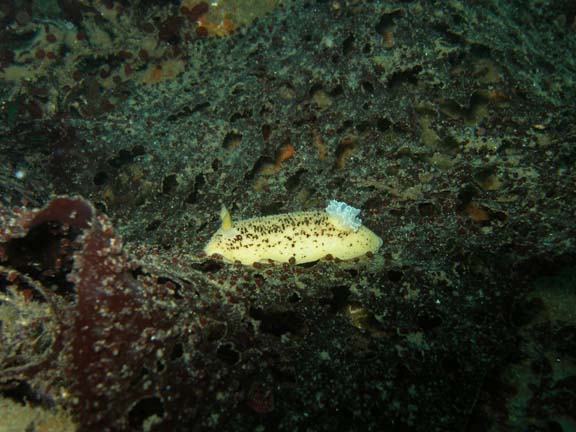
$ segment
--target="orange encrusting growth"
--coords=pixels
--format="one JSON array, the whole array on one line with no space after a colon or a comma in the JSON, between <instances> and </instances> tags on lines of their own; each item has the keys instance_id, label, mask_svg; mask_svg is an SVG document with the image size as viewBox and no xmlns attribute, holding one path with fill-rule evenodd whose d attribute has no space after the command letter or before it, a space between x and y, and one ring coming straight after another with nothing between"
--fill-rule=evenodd
<instances>
[{"instance_id":1,"label":"orange encrusting growth","mask_svg":"<svg viewBox=\"0 0 576 432\"><path fill-rule=\"evenodd\" d=\"M275 158L269 163L262 165L257 173L256 179L254 185L255 190L260 191L264 189L268 182L268 177L280 171L283 163L294 156L295 150L294 146L290 143L286 143L277 150Z\"/></svg>"},{"instance_id":2,"label":"orange encrusting growth","mask_svg":"<svg viewBox=\"0 0 576 432\"><path fill-rule=\"evenodd\" d=\"M275 166L279 169L281 164L286 160L294 156L294 146L288 143L288 144L283 145L279 150L275 161Z\"/></svg>"},{"instance_id":3,"label":"orange encrusting growth","mask_svg":"<svg viewBox=\"0 0 576 432\"><path fill-rule=\"evenodd\" d=\"M215 36L226 36L234 31L235 27L232 21L226 17L224 17L219 21L215 22L211 21L204 15L198 19L197 23L199 27L206 29L208 35Z\"/></svg>"}]
</instances>

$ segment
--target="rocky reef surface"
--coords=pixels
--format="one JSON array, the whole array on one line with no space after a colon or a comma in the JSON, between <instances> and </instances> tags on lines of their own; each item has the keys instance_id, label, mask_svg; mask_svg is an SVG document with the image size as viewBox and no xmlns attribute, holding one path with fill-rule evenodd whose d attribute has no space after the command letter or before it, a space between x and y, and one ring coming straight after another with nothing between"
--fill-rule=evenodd
<instances>
[{"instance_id":1,"label":"rocky reef surface","mask_svg":"<svg viewBox=\"0 0 576 432\"><path fill-rule=\"evenodd\" d=\"M0 390L3 426L24 423L32 431L58 424L59 430L168 430L401 431L572 430L576 424L575 215L576 166L575 89L576 10L570 1L452 2L434 1L320 1L266 2L226 2L219 8L196 2L110 1L81 2L58 0L58 19L18 1L0 10L5 27L0 34L0 150L4 160L0 170ZM219 226L218 212L224 203L237 218L322 208L333 198L362 209L363 223L385 240L379 253L347 262L328 258L307 265L263 263L246 266L202 254L203 245ZM27 421L16 413L29 410Z\"/></svg>"}]
</instances>

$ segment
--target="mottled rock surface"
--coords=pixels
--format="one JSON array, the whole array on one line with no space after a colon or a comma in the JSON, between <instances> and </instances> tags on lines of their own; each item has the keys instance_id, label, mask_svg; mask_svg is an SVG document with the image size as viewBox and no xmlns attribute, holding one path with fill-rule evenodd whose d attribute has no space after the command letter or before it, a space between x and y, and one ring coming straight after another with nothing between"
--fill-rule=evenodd
<instances>
[{"instance_id":1,"label":"mottled rock surface","mask_svg":"<svg viewBox=\"0 0 576 432\"><path fill-rule=\"evenodd\" d=\"M162 16L138 27L114 27L105 68L119 79L109 83L106 76L89 74L88 59L76 83L55 89L67 98L54 96L53 111L45 109L51 94L37 91L38 83L18 88L15 82L3 85L0 189L3 195L0 239L0 389L4 398L69 409L74 421L86 430L567 430L576 423L574 271L576 130L574 126L576 61L575 9L570 1L398 2L318 1L288 2L231 33L226 22L220 28L190 20L202 11L157 4L146 11L129 5L119 12L118 22ZM222 203L238 218L324 207L331 198L362 208L363 223L385 240L378 254L346 263L329 259L306 265L229 264L201 254L204 243L218 227ZM115 38L123 33L154 39L159 46L144 56L139 42L129 39L135 51L119 54ZM94 27L88 27L89 11L67 20L94 38ZM48 199L49 194L83 195L79 198ZM111 21L90 20L90 26L112 26ZM5 68L14 59L5 53L0 57Z\"/></svg>"}]
</instances>

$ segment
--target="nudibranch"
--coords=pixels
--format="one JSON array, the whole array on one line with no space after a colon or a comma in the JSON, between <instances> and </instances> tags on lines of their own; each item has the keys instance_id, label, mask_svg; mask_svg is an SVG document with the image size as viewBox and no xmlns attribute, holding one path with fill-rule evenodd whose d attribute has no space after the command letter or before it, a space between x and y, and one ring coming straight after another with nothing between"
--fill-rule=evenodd
<instances>
[{"instance_id":1,"label":"nudibranch","mask_svg":"<svg viewBox=\"0 0 576 432\"><path fill-rule=\"evenodd\" d=\"M382 244L382 239L369 229L364 226L358 216L360 210L341 202L332 200L324 211L307 211L252 218L233 222L229 212L223 207L220 215L222 223L220 228L213 236L203 250L207 255L218 254L225 260L231 262L238 261L246 265L270 260L283 263L292 261L299 264L315 261L330 256L344 260L348 260L378 251Z\"/></svg>"}]
</instances>

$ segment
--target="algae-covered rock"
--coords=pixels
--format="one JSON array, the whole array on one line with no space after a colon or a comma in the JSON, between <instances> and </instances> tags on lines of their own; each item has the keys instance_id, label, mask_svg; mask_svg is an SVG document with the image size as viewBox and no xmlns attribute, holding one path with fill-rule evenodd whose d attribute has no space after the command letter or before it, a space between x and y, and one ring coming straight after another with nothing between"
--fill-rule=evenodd
<instances>
[{"instance_id":1,"label":"algae-covered rock","mask_svg":"<svg viewBox=\"0 0 576 432\"><path fill-rule=\"evenodd\" d=\"M573 317L569 313L572 296L558 287L558 275L573 275L576 229L574 222L575 164L575 9L570 2L433 2L295 1L260 5L257 20L238 1L216 7L202 2L101 2L78 9L60 1L61 16L51 19L7 8L0 58L2 106L0 189L2 196L0 227L0 318L6 331L0 345L0 391L4 398L68 410L80 430L418 430L568 430L574 423ZM384 240L378 252L344 262L329 256L311 263L230 263L201 252L220 224L219 213L224 204L237 219L321 209L333 198L361 209L364 225ZM49 198L50 193L84 196ZM47 52L58 45L51 64ZM61 42L74 33L76 43Z\"/></svg>"}]
</instances>

